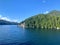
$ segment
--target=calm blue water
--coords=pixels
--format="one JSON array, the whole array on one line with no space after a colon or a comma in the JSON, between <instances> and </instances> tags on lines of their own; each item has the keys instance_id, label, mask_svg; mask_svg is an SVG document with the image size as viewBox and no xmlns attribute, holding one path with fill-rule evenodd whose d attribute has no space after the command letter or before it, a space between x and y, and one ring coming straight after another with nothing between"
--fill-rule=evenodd
<instances>
[{"instance_id":1,"label":"calm blue water","mask_svg":"<svg viewBox=\"0 0 60 45\"><path fill-rule=\"evenodd\" d=\"M55 29L50 30L44 29L24 29L18 26L14 25L0 25L0 45L60 45L60 30L53 30Z\"/></svg>"}]
</instances>

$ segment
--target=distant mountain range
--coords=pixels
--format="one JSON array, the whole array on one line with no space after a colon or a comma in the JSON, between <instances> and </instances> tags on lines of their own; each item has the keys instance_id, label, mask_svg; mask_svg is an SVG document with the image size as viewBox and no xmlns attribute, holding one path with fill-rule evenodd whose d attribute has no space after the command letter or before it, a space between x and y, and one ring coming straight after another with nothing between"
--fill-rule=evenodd
<instances>
[{"instance_id":1,"label":"distant mountain range","mask_svg":"<svg viewBox=\"0 0 60 45\"><path fill-rule=\"evenodd\" d=\"M49 29L53 28L60 29L60 11L54 10L52 11L48 12L50 13L44 14L38 14L34 16L28 18L20 23L20 25L25 27L26 28L45 28Z\"/></svg>"},{"instance_id":2,"label":"distant mountain range","mask_svg":"<svg viewBox=\"0 0 60 45\"><path fill-rule=\"evenodd\" d=\"M0 25L18 25L18 23L16 22L12 22L0 19Z\"/></svg>"}]
</instances>

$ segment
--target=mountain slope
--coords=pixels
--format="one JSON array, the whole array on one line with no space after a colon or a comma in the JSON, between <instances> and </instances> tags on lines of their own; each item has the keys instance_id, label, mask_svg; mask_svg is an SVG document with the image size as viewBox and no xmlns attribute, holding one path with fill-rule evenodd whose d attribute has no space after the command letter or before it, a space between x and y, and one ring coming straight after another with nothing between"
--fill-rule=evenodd
<instances>
[{"instance_id":1,"label":"mountain slope","mask_svg":"<svg viewBox=\"0 0 60 45\"><path fill-rule=\"evenodd\" d=\"M49 12L51 13L45 14L40 14L29 18L25 20L21 23L20 24L20 25L25 23L25 28L49 28L47 29L52 28L60 28L60 11L52 10L54 11Z\"/></svg>"},{"instance_id":2,"label":"mountain slope","mask_svg":"<svg viewBox=\"0 0 60 45\"><path fill-rule=\"evenodd\" d=\"M0 19L0 25L17 25L19 23L15 22L12 22Z\"/></svg>"},{"instance_id":3,"label":"mountain slope","mask_svg":"<svg viewBox=\"0 0 60 45\"><path fill-rule=\"evenodd\" d=\"M51 11L47 14L50 15L60 16L60 11L54 10L52 11Z\"/></svg>"}]
</instances>

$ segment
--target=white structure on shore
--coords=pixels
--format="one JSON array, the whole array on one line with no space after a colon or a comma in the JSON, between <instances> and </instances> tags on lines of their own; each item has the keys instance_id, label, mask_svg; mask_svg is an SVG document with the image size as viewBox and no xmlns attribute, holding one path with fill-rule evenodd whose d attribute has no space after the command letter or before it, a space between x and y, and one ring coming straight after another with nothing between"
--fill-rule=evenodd
<instances>
[{"instance_id":1,"label":"white structure on shore","mask_svg":"<svg viewBox=\"0 0 60 45\"><path fill-rule=\"evenodd\" d=\"M58 26L57 29L60 29Z\"/></svg>"},{"instance_id":2,"label":"white structure on shore","mask_svg":"<svg viewBox=\"0 0 60 45\"><path fill-rule=\"evenodd\" d=\"M25 23L22 23L20 26L24 28L25 28Z\"/></svg>"}]
</instances>

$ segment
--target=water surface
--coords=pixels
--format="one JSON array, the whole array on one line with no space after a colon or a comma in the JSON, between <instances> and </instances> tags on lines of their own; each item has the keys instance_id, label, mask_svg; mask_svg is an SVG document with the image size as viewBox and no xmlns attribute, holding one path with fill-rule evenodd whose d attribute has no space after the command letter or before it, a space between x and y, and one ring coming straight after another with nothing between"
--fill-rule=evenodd
<instances>
[{"instance_id":1,"label":"water surface","mask_svg":"<svg viewBox=\"0 0 60 45\"><path fill-rule=\"evenodd\" d=\"M51 29L47 30L49 29L25 29L16 25L0 25L0 45L60 45L60 30Z\"/></svg>"}]
</instances>

